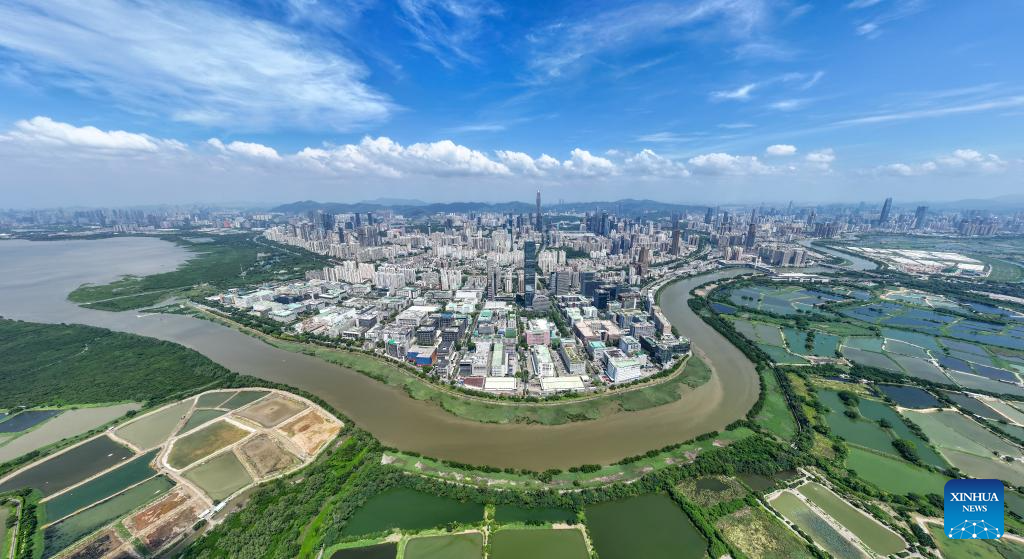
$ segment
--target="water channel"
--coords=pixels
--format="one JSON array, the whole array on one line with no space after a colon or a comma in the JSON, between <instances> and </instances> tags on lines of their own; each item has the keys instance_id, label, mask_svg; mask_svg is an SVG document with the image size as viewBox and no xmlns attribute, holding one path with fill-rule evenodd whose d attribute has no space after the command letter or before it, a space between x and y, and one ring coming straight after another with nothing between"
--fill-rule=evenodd
<instances>
[{"instance_id":1,"label":"water channel","mask_svg":"<svg viewBox=\"0 0 1024 559\"><path fill-rule=\"evenodd\" d=\"M128 312L114 313L84 309L66 300L66 294L83 283L106 283L126 274L143 275L171 270L186 260L190 253L168 242L146 238L118 238L88 241L0 241L0 316L37 322L89 324L176 342L198 351L233 371L291 385L318 395L388 445L461 462L540 470L590 463L608 463L721 428L744 415L759 395L756 371L743 354L694 314L685 303L690 289L718 278L750 272L744 269L731 269L677 282L666 289L662 298L663 310L673 324L707 356L716 372L706 384L685 394L679 401L642 411L616 414L600 419L554 426L485 424L456 417L433 404L411 399L403 391L380 383L354 371L308 356L277 349L225 326L187 316Z\"/></svg>"}]
</instances>

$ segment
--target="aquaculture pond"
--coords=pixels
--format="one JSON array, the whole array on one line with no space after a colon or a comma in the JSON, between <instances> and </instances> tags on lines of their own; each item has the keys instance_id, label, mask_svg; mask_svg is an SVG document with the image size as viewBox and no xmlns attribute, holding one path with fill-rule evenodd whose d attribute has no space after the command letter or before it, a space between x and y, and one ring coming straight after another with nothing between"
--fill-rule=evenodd
<instances>
[{"instance_id":1,"label":"aquaculture pond","mask_svg":"<svg viewBox=\"0 0 1024 559\"><path fill-rule=\"evenodd\" d=\"M330 559L394 559L397 555L397 543L385 543L383 544L361 547L343 549L336 551L331 555Z\"/></svg>"},{"instance_id":2,"label":"aquaculture pond","mask_svg":"<svg viewBox=\"0 0 1024 559\"><path fill-rule=\"evenodd\" d=\"M793 470L783 470L771 476L766 476L754 473L739 473L734 476L742 481L753 490L757 492L764 492L775 487L778 483L788 481L795 478L800 474Z\"/></svg>"},{"instance_id":3,"label":"aquaculture pond","mask_svg":"<svg viewBox=\"0 0 1024 559\"><path fill-rule=\"evenodd\" d=\"M585 510L589 532L598 555L603 559L631 559L642 556L646 559L677 558L686 559L706 556L707 542L680 507L666 493L654 493L626 499L587 506Z\"/></svg>"},{"instance_id":4,"label":"aquaculture pond","mask_svg":"<svg viewBox=\"0 0 1024 559\"><path fill-rule=\"evenodd\" d=\"M419 530L441 526L452 522L469 523L478 522L483 519L483 505L432 495L400 487L390 489L369 499L366 504L354 513L342 531L345 536L367 534L397 528L409 530Z\"/></svg>"},{"instance_id":5,"label":"aquaculture pond","mask_svg":"<svg viewBox=\"0 0 1024 559\"><path fill-rule=\"evenodd\" d=\"M236 409L257 400L270 393L267 391L263 391L256 390L252 391L242 391L230 398L218 407L230 409Z\"/></svg>"},{"instance_id":6,"label":"aquaculture pond","mask_svg":"<svg viewBox=\"0 0 1024 559\"><path fill-rule=\"evenodd\" d=\"M29 431L17 434L16 438L0 447L0 463L5 462L70 437L80 435L122 417L130 410L137 410L140 406L134 403L97 407L88 407L65 411L57 416L36 426Z\"/></svg>"},{"instance_id":7,"label":"aquaculture pond","mask_svg":"<svg viewBox=\"0 0 1024 559\"><path fill-rule=\"evenodd\" d=\"M178 432L178 434L185 433L223 415L228 412L223 410L213 409L196 409Z\"/></svg>"},{"instance_id":8,"label":"aquaculture pond","mask_svg":"<svg viewBox=\"0 0 1024 559\"><path fill-rule=\"evenodd\" d=\"M197 397L196 406L198 408L217 408L238 392L234 391L216 391L203 394Z\"/></svg>"},{"instance_id":9,"label":"aquaculture pond","mask_svg":"<svg viewBox=\"0 0 1024 559\"><path fill-rule=\"evenodd\" d=\"M867 554L858 547L845 538L823 518L795 495L787 491L779 494L771 501L771 505L789 520L807 534L819 545L837 559L859 559L866 558Z\"/></svg>"},{"instance_id":10,"label":"aquaculture pond","mask_svg":"<svg viewBox=\"0 0 1024 559\"><path fill-rule=\"evenodd\" d=\"M149 449L160 445L175 432L180 421L188 412L192 405L190 400L185 400L171 405L152 413L143 416L126 425L119 428L115 431L116 435L141 449Z\"/></svg>"},{"instance_id":11,"label":"aquaculture pond","mask_svg":"<svg viewBox=\"0 0 1024 559\"><path fill-rule=\"evenodd\" d=\"M859 404L859 410L864 417L877 423L884 420L888 423L893 434L898 438L910 441L914 444L918 455L924 463L943 469L947 467L947 463L942 458L932 447L909 428L901 416L885 403L875 400L863 399ZM890 452L897 454L891 447Z\"/></svg>"},{"instance_id":12,"label":"aquaculture pond","mask_svg":"<svg viewBox=\"0 0 1024 559\"><path fill-rule=\"evenodd\" d=\"M581 532L577 530L521 529L519 530L499 530L490 537L490 558L495 559L588 559L589 555Z\"/></svg>"},{"instance_id":13,"label":"aquaculture pond","mask_svg":"<svg viewBox=\"0 0 1024 559\"><path fill-rule=\"evenodd\" d=\"M62 410L31 410L21 412L1 422L0 423L0 433L14 433L26 430L62 413Z\"/></svg>"},{"instance_id":14,"label":"aquaculture pond","mask_svg":"<svg viewBox=\"0 0 1024 559\"><path fill-rule=\"evenodd\" d=\"M409 540L405 546L404 559L480 559L483 554L483 536L478 532L460 534L420 537Z\"/></svg>"},{"instance_id":15,"label":"aquaculture pond","mask_svg":"<svg viewBox=\"0 0 1024 559\"><path fill-rule=\"evenodd\" d=\"M38 489L45 495L51 495L80 482L133 456L133 452L104 435L91 440L69 450L30 467L0 484L0 493L11 490L29 487Z\"/></svg>"},{"instance_id":16,"label":"aquaculture pond","mask_svg":"<svg viewBox=\"0 0 1024 559\"><path fill-rule=\"evenodd\" d=\"M181 469L219 450L244 438L249 435L249 431L238 427L227 421L219 421L204 427L181 438L175 440L167 458L167 463L174 468Z\"/></svg>"},{"instance_id":17,"label":"aquaculture pond","mask_svg":"<svg viewBox=\"0 0 1024 559\"><path fill-rule=\"evenodd\" d=\"M949 478L938 473L919 467L897 458L877 453L851 445L848 451L845 465L863 479L890 493L897 494L915 493L922 495L930 493L942 495L945 483Z\"/></svg>"},{"instance_id":18,"label":"aquaculture pond","mask_svg":"<svg viewBox=\"0 0 1024 559\"><path fill-rule=\"evenodd\" d=\"M173 482L162 476L158 476L106 501L76 514L46 528L44 532L44 557L51 557L83 537L165 493L173 486Z\"/></svg>"},{"instance_id":19,"label":"aquaculture pond","mask_svg":"<svg viewBox=\"0 0 1024 559\"><path fill-rule=\"evenodd\" d=\"M46 516L49 522L56 521L78 510L115 494L156 474L150 464L159 450L155 450L135 458L123 465L111 471L57 496L45 503Z\"/></svg>"},{"instance_id":20,"label":"aquaculture pond","mask_svg":"<svg viewBox=\"0 0 1024 559\"><path fill-rule=\"evenodd\" d=\"M941 402L934 396L928 392L919 388L910 386L892 385L880 384L878 387L884 395L893 400L898 405L906 408L921 409L942 407Z\"/></svg>"},{"instance_id":21,"label":"aquaculture pond","mask_svg":"<svg viewBox=\"0 0 1024 559\"><path fill-rule=\"evenodd\" d=\"M576 514L573 510L566 509L543 507L545 508L529 508L512 505L496 505L495 510L495 520L500 523L513 523L517 522L528 523L566 523L576 519Z\"/></svg>"},{"instance_id":22,"label":"aquaculture pond","mask_svg":"<svg viewBox=\"0 0 1024 559\"><path fill-rule=\"evenodd\" d=\"M185 472L184 477L195 483L214 500L224 500L253 481L242 464L233 452L226 452Z\"/></svg>"},{"instance_id":23,"label":"aquaculture pond","mask_svg":"<svg viewBox=\"0 0 1024 559\"><path fill-rule=\"evenodd\" d=\"M889 555L897 553L905 549L907 545L898 535L869 516L865 513L854 507L820 484L812 482L802 485L799 489L800 493L853 533L866 545L872 550L881 555Z\"/></svg>"}]
</instances>

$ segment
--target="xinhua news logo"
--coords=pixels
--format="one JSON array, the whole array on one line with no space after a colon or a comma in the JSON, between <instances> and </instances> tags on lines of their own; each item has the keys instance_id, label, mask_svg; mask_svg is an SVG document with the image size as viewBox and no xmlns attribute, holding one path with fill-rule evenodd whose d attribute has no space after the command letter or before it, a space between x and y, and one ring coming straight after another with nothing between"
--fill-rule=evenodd
<instances>
[{"instance_id":1,"label":"xinhua news logo","mask_svg":"<svg viewBox=\"0 0 1024 559\"><path fill-rule=\"evenodd\" d=\"M944 499L944 531L950 539L998 539L1004 534L1004 487L1000 480L952 479L945 484Z\"/></svg>"}]
</instances>

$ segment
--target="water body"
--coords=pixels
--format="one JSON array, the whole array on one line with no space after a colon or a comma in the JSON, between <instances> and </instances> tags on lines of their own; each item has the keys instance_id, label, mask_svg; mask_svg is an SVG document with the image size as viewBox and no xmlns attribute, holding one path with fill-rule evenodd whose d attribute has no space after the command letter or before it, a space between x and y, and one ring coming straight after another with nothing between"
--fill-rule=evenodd
<instances>
[{"instance_id":1,"label":"water body","mask_svg":"<svg viewBox=\"0 0 1024 559\"><path fill-rule=\"evenodd\" d=\"M734 269L682 280L665 289L662 295L662 308L669 319L712 364L716 372L708 382L672 403L642 411L616 414L602 419L554 426L486 424L459 418L430 403L413 400L399 389L381 384L360 373L308 356L277 349L227 327L193 317L132 312L116 313L83 309L66 300L66 294L85 282L106 283L126 274L144 275L175 269L189 254L172 243L150 238L119 238L89 241L0 241L0 258L6 270L0 278L0 316L38 322L90 324L176 342L196 350L232 370L297 387L319 396L390 446L460 462L538 470L567 467L584 463L609 463L721 428L744 415L759 395L756 371L744 355L691 311L686 303L690 289L707 282L746 273L750 270Z\"/></svg>"},{"instance_id":2,"label":"water body","mask_svg":"<svg viewBox=\"0 0 1024 559\"><path fill-rule=\"evenodd\" d=\"M798 243L812 250L825 253L842 259L850 263L841 267L856 271L873 271L878 268L877 264L864 258L848 253L839 251L819 245L812 245L810 240L805 240Z\"/></svg>"}]
</instances>

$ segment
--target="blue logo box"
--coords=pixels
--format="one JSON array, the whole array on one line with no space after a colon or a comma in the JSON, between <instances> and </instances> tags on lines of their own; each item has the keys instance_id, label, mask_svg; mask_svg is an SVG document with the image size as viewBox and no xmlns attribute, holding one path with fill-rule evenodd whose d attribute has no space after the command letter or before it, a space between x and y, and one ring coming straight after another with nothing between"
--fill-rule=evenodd
<instances>
[{"instance_id":1,"label":"blue logo box","mask_svg":"<svg viewBox=\"0 0 1024 559\"><path fill-rule=\"evenodd\" d=\"M998 539L1004 534L1004 488L1001 481L990 479L981 480L971 479L952 479L945 484L944 497L944 529L946 536L952 539Z\"/></svg>"}]
</instances>

